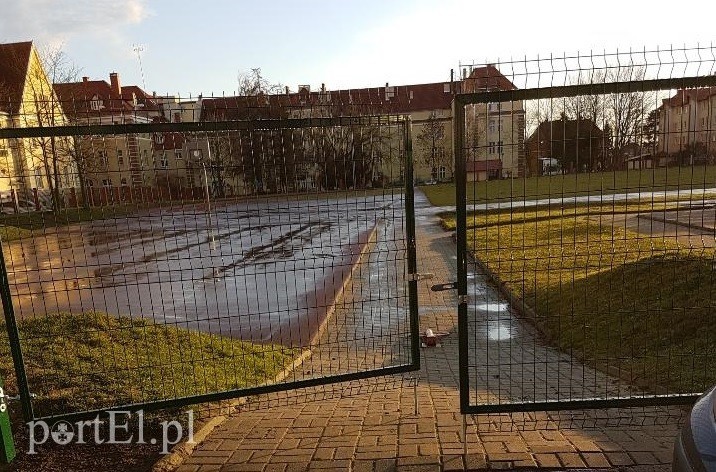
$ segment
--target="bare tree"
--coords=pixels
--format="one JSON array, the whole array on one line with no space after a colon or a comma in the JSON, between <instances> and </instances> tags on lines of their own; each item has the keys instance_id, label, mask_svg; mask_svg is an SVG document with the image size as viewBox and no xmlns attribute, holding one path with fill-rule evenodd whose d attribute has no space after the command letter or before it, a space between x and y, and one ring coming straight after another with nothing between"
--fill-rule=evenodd
<instances>
[{"instance_id":1,"label":"bare tree","mask_svg":"<svg viewBox=\"0 0 716 472\"><path fill-rule=\"evenodd\" d=\"M416 140L422 150L422 162L431 169L431 175L434 180L438 178L437 170L439 166L443 166L452 167L452 158L447 158L445 132L444 120L440 119L435 111L432 111L425 122L423 123L420 132L416 135Z\"/></svg>"},{"instance_id":2,"label":"bare tree","mask_svg":"<svg viewBox=\"0 0 716 472\"><path fill-rule=\"evenodd\" d=\"M654 93L635 91L636 92L608 94L590 93L564 99L564 112L568 119L589 119L604 132L604 142L601 148L605 150L602 157L602 169L613 169L618 165L616 159L627 145L633 143L639 143L646 119L651 107L650 104L656 102ZM644 80L645 75L645 67L626 64L580 74L574 78L573 83L584 85Z\"/></svg>"},{"instance_id":3,"label":"bare tree","mask_svg":"<svg viewBox=\"0 0 716 472\"><path fill-rule=\"evenodd\" d=\"M279 83L272 84L271 82L262 75L261 68L253 68L248 72L240 72L237 77L238 85L238 96L248 96L269 95L281 93L284 87Z\"/></svg>"}]
</instances>

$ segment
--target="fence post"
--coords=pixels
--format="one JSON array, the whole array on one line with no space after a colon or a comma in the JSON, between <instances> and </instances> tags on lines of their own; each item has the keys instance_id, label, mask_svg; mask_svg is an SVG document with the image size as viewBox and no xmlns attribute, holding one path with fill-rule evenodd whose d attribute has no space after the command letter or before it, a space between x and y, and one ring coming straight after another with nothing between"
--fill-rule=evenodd
<instances>
[{"instance_id":1,"label":"fence post","mask_svg":"<svg viewBox=\"0 0 716 472\"><path fill-rule=\"evenodd\" d=\"M8 464L16 457L16 451L9 416L8 406L5 401L4 390L4 383L1 375L0 378L0 463Z\"/></svg>"}]
</instances>

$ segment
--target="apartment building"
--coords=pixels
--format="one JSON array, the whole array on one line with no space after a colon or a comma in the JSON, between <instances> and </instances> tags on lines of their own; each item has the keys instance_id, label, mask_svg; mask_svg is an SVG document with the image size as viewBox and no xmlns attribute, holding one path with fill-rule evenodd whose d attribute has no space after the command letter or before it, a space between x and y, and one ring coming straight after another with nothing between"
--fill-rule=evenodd
<instances>
[{"instance_id":1,"label":"apartment building","mask_svg":"<svg viewBox=\"0 0 716 472\"><path fill-rule=\"evenodd\" d=\"M658 161L658 165L680 164L684 165L707 162L712 163L716 157L716 86L696 89L679 89L671 98L662 100L662 105L658 110L658 124L656 148Z\"/></svg>"},{"instance_id":2,"label":"apartment building","mask_svg":"<svg viewBox=\"0 0 716 472\"><path fill-rule=\"evenodd\" d=\"M75 138L78 169L84 188L100 187L111 190L109 194L114 197L117 187L150 187L155 185L155 162L153 138L148 134L118 134ZM81 82L55 84L54 88L63 110L74 125L94 125L148 123L161 115L161 110L150 95L137 86L121 86L119 73L113 72L109 74L109 82L102 80L91 80L84 76Z\"/></svg>"},{"instance_id":3,"label":"apartment building","mask_svg":"<svg viewBox=\"0 0 716 472\"><path fill-rule=\"evenodd\" d=\"M525 123L525 113L524 102L520 100L482 104L466 105L466 138L468 179L476 181L490 179L522 177L526 174L526 159L524 145ZM516 90L516 86L499 71L493 64L475 68L463 69L462 92L469 93Z\"/></svg>"}]
</instances>

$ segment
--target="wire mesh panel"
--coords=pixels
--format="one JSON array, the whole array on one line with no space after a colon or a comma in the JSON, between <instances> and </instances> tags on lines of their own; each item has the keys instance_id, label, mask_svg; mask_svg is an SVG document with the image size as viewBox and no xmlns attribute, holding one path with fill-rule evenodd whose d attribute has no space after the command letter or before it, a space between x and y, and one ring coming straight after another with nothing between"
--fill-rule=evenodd
<instances>
[{"instance_id":1,"label":"wire mesh panel","mask_svg":"<svg viewBox=\"0 0 716 472\"><path fill-rule=\"evenodd\" d=\"M553 57L496 64L462 66L462 93L455 100L457 188L457 220L444 222L457 228L459 272L462 410L466 413L493 413L689 403L716 381L713 359L716 347L714 254L716 207L716 91L714 49L704 48Z\"/></svg>"},{"instance_id":2,"label":"wire mesh panel","mask_svg":"<svg viewBox=\"0 0 716 472\"><path fill-rule=\"evenodd\" d=\"M136 97L130 112L124 100L80 99L76 90L59 88L46 100L23 104L25 122L9 121L0 132L2 156L2 240L7 284L3 296L10 349L3 343L3 372L7 377L14 356L25 419L53 416L76 417L119 406L161 408L408 371L418 369L415 285L406 275L414 271L410 120L398 115L347 117L344 110L284 103L289 95L186 100ZM52 123L39 122L29 110L56 115Z\"/></svg>"}]
</instances>

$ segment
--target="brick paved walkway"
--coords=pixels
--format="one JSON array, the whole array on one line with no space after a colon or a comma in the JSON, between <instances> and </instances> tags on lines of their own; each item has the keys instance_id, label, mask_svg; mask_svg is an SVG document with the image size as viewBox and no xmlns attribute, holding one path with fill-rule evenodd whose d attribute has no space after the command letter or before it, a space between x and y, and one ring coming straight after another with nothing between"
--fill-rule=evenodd
<instances>
[{"instance_id":1,"label":"brick paved walkway","mask_svg":"<svg viewBox=\"0 0 716 472\"><path fill-rule=\"evenodd\" d=\"M456 316L454 292L430 292L430 284L455 280L455 249L451 237L436 225L437 220L422 196L417 196L418 253L421 272L433 272L434 280L419 282L420 317L421 329L429 328L452 333L443 339L440 347L422 349L422 367L417 388L404 378L381 379L268 396L249 404L249 409L235 414L210 434L178 470L184 472L211 471L244 471L345 470L360 471L409 470L472 470L523 467L565 468L610 468L640 470L668 470L671 459L672 443L679 426L680 411L606 411L586 413L494 415L467 418L467 456L464 452L463 416L459 414ZM505 356L511 356L529 346L533 363L540 356L547 356L545 376L549 377L550 350L540 346L525 327L514 325L522 334L509 343ZM593 376L596 385L613 385L610 379L579 368L571 378L555 377L553 381L566 382ZM506 372L507 389L495 392L496 397L513 394L514 384ZM476 342L475 349L491 349L491 344ZM379 354L367 351L362 354L374 361ZM522 387L529 380L522 376L520 380ZM418 414L414 412L416 391Z\"/></svg>"}]
</instances>

